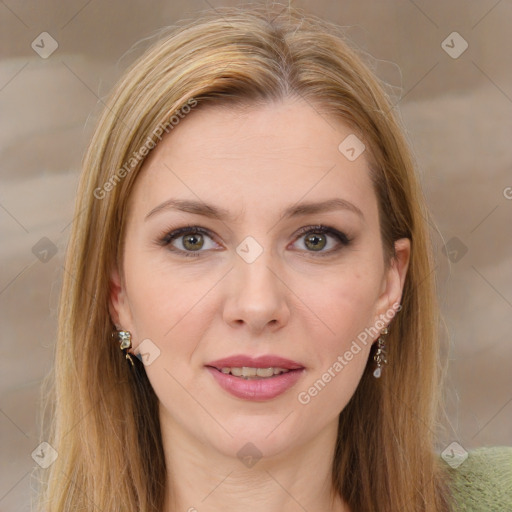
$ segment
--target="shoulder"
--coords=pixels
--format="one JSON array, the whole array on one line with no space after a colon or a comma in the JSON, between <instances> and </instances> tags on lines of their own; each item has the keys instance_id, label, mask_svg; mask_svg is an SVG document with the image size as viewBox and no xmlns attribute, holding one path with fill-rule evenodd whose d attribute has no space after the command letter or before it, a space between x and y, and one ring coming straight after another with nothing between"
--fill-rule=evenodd
<instances>
[{"instance_id":1,"label":"shoulder","mask_svg":"<svg viewBox=\"0 0 512 512\"><path fill-rule=\"evenodd\" d=\"M469 451L467 459L456 467L449 467L448 472L453 476L451 487L454 500L454 512L475 512L494 511L499 512L512 511L512 447L500 446L496 447L483 447Z\"/></svg>"}]
</instances>

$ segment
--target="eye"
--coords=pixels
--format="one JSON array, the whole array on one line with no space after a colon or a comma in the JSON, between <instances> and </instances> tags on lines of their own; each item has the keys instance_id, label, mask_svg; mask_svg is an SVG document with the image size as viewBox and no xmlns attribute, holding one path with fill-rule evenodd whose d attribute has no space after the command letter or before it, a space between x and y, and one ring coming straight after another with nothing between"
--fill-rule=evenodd
<instances>
[{"instance_id":1,"label":"eye","mask_svg":"<svg viewBox=\"0 0 512 512\"><path fill-rule=\"evenodd\" d=\"M165 232L158 240L158 244L167 248L171 251L187 257L200 257L201 253L210 250L218 250L219 246L214 240L209 231L198 226L185 226L180 228ZM349 245L351 241L346 234L334 228L322 225L317 225L313 226L306 226L300 229L296 243L302 238L302 248L305 252L312 253L316 256L327 256L340 250L345 246Z\"/></svg>"},{"instance_id":2,"label":"eye","mask_svg":"<svg viewBox=\"0 0 512 512\"><path fill-rule=\"evenodd\" d=\"M308 252L318 253L314 255L323 256L339 251L343 247L349 245L351 241L345 233L341 232L334 228L321 225L315 226L306 226L299 231L300 238L302 241L302 247Z\"/></svg>"},{"instance_id":3,"label":"eye","mask_svg":"<svg viewBox=\"0 0 512 512\"><path fill-rule=\"evenodd\" d=\"M167 233L158 241L160 245L168 247L171 251L180 253L188 257L198 257L203 250L214 250L219 247L213 240L210 234L206 229L195 226L186 226Z\"/></svg>"}]
</instances>

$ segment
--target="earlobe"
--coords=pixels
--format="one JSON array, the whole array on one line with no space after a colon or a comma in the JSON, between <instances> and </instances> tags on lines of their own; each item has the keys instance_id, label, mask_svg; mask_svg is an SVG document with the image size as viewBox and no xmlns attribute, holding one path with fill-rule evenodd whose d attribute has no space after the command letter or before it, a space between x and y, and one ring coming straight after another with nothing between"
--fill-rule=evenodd
<instances>
[{"instance_id":1,"label":"earlobe","mask_svg":"<svg viewBox=\"0 0 512 512\"><path fill-rule=\"evenodd\" d=\"M132 335L135 336L130 305L127 297L125 285L118 270L114 268L110 275L109 306L110 317L115 327L115 331L113 335L128 359L133 367L133 361L129 354L133 354L132 349Z\"/></svg>"}]
</instances>

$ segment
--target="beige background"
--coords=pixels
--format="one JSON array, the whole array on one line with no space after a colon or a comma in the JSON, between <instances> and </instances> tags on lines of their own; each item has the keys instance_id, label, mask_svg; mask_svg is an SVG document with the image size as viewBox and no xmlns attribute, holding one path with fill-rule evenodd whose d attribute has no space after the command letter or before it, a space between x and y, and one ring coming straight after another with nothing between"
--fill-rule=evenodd
<instances>
[{"instance_id":1,"label":"beige background","mask_svg":"<svg viewBox=\"0 0 512 512\"><path fill-rule=\"evenodd\" d=\"M390 0L378 2L321 0L293 4L347 27L348 36L375 59L375 71L393 87L438 229L436 236L440 296L447 333L445 340L450 363L446 386L447 416L440 434L439 451L455 440L467 449L482 445L512 444L512 264L512 172L512 67L510 63L512 2L492 0L413 1ZM1 173L0 204L1 253L0 294L2 350L1 355L0 433L1 437L0 512L29 510L34 462L30 455L42 440L37 425L40 381L51 366L56 324L56 306L80 160L102 100L124 68L142 51L131 46L163 26L201 10L231 4L223 1L73 1L69 2L6 0L0 2L0 151ZM47 60L40 57L30 45L45 30L58 42L58 48ZM470 46L455 60L440 45L455 30ZM52 241L58 252L44 264L32 251L43 236ZM447 242L452 263L441 250Z\"/></svg>"}]
</instances>

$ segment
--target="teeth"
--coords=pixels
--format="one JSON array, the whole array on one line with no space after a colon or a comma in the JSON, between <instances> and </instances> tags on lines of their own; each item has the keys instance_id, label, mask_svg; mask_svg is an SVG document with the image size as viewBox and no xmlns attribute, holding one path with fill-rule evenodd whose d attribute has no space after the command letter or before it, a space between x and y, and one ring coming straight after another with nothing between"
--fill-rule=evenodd
<instances>
[{"instance_id":1,"label":"teeth","mask_svg":"<svg viewBox=\"0 0 512 512\"><path fill-rule=\"evenodd\" d=\"M272 377L274 374L274 369L272 368L258 368L256 372L257 376L262 377Z\"/></svg>"},{"instance_id":2,"label":"teeth","mask_svg":"<svg viewBox=\"0 0 512 512\"><path fill-rule=\"evenodd\" d=\"M242 377L246 379L253 378L265 378L272 377L279 374L288 372L290 370L277 367L262 368L244 367L224 367L220 369L222 373L227 374L231 373L233 375L238 377Z\"/></svg>"},{"instance_id":3,"label":"teeth","mask_svg":"<svg viewBox=\"0 0 512 512\"><path fill-rule=\"evenodd\" d=\"M256 368L244 367L242 369L242 376L245 377L252 377L256 376L258 371Z\"/></svg>"}]
</instances>

